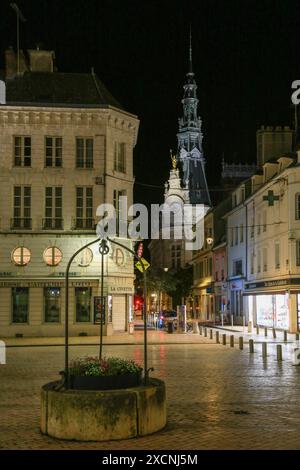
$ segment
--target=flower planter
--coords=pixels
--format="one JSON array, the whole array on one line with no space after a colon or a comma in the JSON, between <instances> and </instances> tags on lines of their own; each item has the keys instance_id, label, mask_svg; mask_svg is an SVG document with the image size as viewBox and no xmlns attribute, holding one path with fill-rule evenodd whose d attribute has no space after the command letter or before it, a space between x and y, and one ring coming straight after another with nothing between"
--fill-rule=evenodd
<instances>
[{"instance_id":1,"label":"flower planter","mask_svg":"<svg viewBox=\"0 0 300 470\"><path fill-rule=\"evenodd\" d=\"M70 375L70 388L77 390L108 390L123 389L140 386L141 381L141 374L132 374L128 373L128 374L117 375L113 376L80 376Z\"/></svg>"}]
</instances>

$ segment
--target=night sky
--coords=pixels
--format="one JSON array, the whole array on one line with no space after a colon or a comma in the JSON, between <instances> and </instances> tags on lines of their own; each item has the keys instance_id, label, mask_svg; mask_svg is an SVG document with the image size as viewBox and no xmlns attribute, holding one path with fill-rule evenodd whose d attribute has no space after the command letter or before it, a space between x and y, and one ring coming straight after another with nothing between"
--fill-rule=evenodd
<instances>
[{"instance_id":1,"label":"night sky","mask_svg":"<svg viewBox=\"0 0 300 470\"><path fill-rule=\"evenodd\" d=\"M256 157L255 131L261 125L293 125L293 111L290 98L292 81L300 78L299 42L300 22L300 2L295 0L201 0L195 1L119 0L16 0L28 22L21 25L21 48L31 48L39 44L46 48L55 50L58 70L62 72L89 72L92 66L113 95L131 112L138 115L141 121L138 142L135 152L136 198L139 202L161 202L163 197L163 183L168 177L170 165L169 148L176 149L176 135L181 108L182 88L187 70L189 25L192 25L194 71L198 86L199 112L203 122L204 144L208 182L212 192L219 182L222 154L227 162L253 162ZM0 68L3 68L3 52L6 47L16 44L15 14L7 0L0 0Z\"/></svg>"}]
</instances>

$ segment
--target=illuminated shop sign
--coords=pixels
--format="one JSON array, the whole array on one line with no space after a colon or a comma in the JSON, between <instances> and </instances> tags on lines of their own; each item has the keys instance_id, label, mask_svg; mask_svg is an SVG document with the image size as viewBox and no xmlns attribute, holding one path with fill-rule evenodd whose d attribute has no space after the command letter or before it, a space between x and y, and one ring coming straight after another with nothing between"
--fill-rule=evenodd
<instances>
[{"instance_id":1,"label":"illuminated shop sign","mask_svg":"<svg viewBox=\"0 0 300 470\"><path fill-rule=\"evenodd\" d=\"M273 287L289 285L300 285L300 278L293 278L289 279L286 279L270 281L266 281L249 283L245 284L245 289L247 290L259 288L268 287Z\"/></svg>"}]
</instances>

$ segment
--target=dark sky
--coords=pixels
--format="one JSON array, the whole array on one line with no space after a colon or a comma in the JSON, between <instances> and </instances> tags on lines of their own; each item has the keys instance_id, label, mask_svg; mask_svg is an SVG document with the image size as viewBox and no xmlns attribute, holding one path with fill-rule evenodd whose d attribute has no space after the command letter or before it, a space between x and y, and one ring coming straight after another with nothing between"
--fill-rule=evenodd
<instances>
[{"instance_id":1,"label":"dark sky","mask_svg":"<svg viewBox=\"0 0 300 470\"><path fill-rule=\"evenodd\" d=\"M199 112L203 120L204 150L207 163L207 174L210 187L218 185L222 153L229 162L250 162L256 159L255 132L260 125L291 125L293 114L290 98L292 81L300 78L299 42L300 24L300 2L296 0L197 0L175 0L16 0L28 22L22 26L21 41L22 48L30 48L41 42L45 48L55 50L58 71L89 72L92 65L101 79L127 110L138 115L141 121L138 144L135 150L135 173L137 183L161 186L162 189L136 185L136 198L141 202L148 201L159 202L162 198L164 184L170 167L169 148L176 149L176 133L181 109L182 87L187 69L189 24L192 24L194 69L198 86ZM0 22L1 68L3 68L3 52L6 47L16 43L15 15L7 0L0 0Z\"/></svg>"}]
</instances>

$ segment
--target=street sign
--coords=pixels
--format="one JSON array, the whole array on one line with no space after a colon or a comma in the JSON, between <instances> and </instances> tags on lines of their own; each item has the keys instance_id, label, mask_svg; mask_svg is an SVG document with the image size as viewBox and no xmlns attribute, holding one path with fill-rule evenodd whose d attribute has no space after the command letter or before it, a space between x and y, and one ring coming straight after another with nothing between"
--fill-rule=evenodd
<instances>
[{"instance_id":1,"label":"street sign","mask_svg":"<svg viewBox=\"0 0 300 470\"><path fill-rule=\"evenodd\" d=\"M142 263L139 261L135 264L136 268L142 272L143 272L143 270L147 270L149 268L150 264L146 259L142 258L141 259ZM143 262L143 266L142 264ZM143 268L144 266L144 269Z\"/></svg>"}]
</instances>

